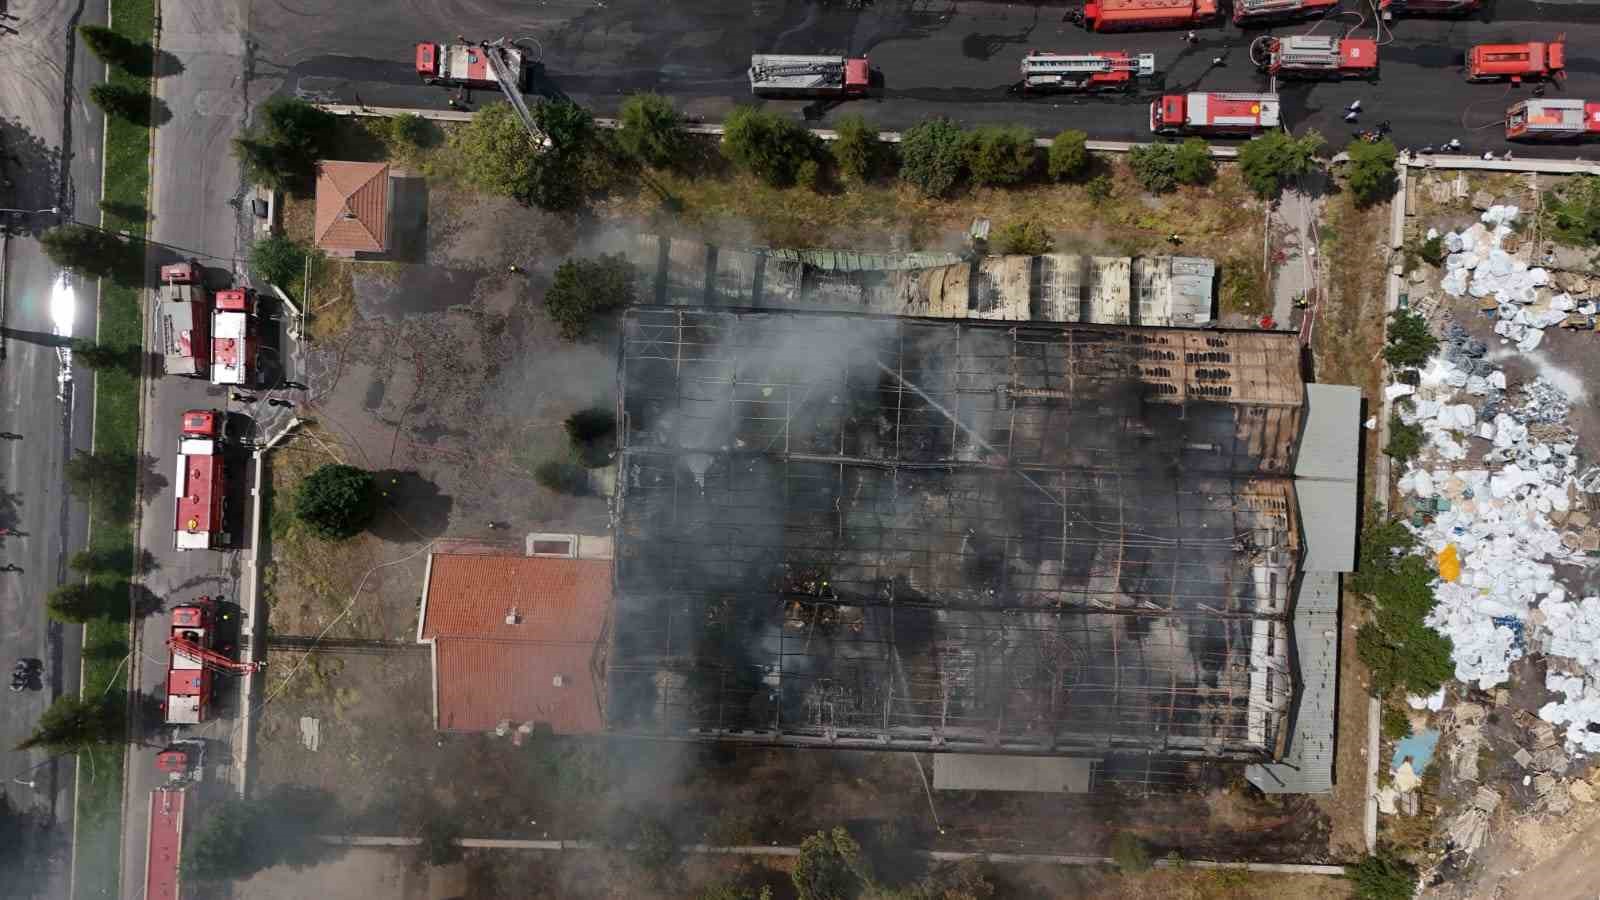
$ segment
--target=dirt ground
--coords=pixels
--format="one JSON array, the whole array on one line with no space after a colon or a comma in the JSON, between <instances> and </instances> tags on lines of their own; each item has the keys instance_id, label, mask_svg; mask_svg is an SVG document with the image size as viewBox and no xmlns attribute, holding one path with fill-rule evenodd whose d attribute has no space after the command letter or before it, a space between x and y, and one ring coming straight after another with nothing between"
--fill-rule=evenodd
<instances>
[{"instance_id":1,"label":"dirt ground","mask_svg":"<svg viewBox=\"0 0 1600 900\"><path fill-rule=\"evenodd\" d=\"M465 896L466 869L460 865L434 869L415 866L416 851L411 849L353 848L329 860L302 869L276 867L231 884L231 900L282 900L286 898L317 897L329 900L448 900Z\"/></svg>"}]
</instances>

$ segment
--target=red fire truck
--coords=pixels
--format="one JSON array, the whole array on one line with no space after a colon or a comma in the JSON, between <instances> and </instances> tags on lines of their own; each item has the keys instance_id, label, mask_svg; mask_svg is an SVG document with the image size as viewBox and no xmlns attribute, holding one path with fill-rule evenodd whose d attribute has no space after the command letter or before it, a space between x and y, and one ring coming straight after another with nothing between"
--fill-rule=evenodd
<instances>
[{"instance_id":1,"label":"red fire truck","mask_svg":"<svg viewBox=\"0 0 1600 900\"><path fill-rule=\"evenodd\" d=\"M167 776L168 784L151 792L147 836L147 854L144 897L150 900L178 900L180 888L180 870L186 803L189 796L188 786L200 781L203 776L203 742L193 740L178 742L157 754L156 768Z\"/></svg>"},{"instance_id":2,"label":"red fire truck","mask_svg":"<svg viewBox=\"0 0 1600 900\"><path fill-rule=\"evenodd\" d=\"M1600 103L1577 99L1554 99L1538 98L1515 103L1508 109L1506 119L1506 136L1508 140L1549 142L1590 140L1600 132Z\"/></svg>"},{"instance_id":3,"label":"red fire truck","mask_svg":"<svg viewBox=\"0 0 1600 900\"><path fill-rule=\"evenodd\" d=\"M1088 0L1081 9L1068 14L1086 28L1096 32L1182 28L1191 28L1214 23L1219 14L1217 0Z\"/></svg>"},{"instance_id":4,"label":"red fire truck","mask_svg":"<svg viewBox=\"0 0 1600 900\"><path fill-rule=\"evenodd\" d=\"M1485 82L1508 81L1519 84L1524 80L1558 80L1565 77L1565 36L1561 35L1551 42L1532 42L1517 44L1479 44L1471 48L1466 55L1465 78L1472 82Z\"/></svg>"},{"instance_id":5,"label":"red fire truck","mask_svg":"<svg viewBox=\"0 0 1600 900\"><path fill-rule=\"evenodd\" d=\"M1116 91L1130 89L1138 78L1147 78L1155 75L1155 57L1153 53L1130 54L1124 51L1107 51L1072 54L1031 51L1021 62L1021 87L1024 92L1085 91Z\"/></svg>"},{"instance_id":6,"label":"red fire truck","mask_svg":"<svg viewBox=\"0 0 1600 900\"><path fill-rule=\"evenodd\" d=\"M870 63L866 57L754 54L751 59L748 75L753 95L762 97L839 98L866 96L869 91L871 75Z\"/></svg>"},{"instance_id":7,"label":"red fire truck","mask_svg":"<svg viewBox=\"0 0 1600 900\"><path fill-rule=\"evenodd\" d=\"M164 720L171 725L191 725L207 721L210 716L215 671L243 674L259 671L260 663L239 663L216 648L215 609L210 597L201 596L191 603L173 608L168 640L169 660Z\"/></svg>"},{"instance_id":8,"label":"red fire truck","mask_svg":"<svg viewBox=\"0 0 1600 900\"><path fill-rule=\"evenodd\" d=\"M226 488L225 439L222 413L214 410L190 410L183 413L175 482L175 549L182 550L222 548L228 544L224 514Z\"/></svg>"},{"instance_id":9,"label":"red fire truck","mask_svg":"<svg viewBox=\"0 0 1600 900\"><path fill-rule=\"evenodd\" d=\"M1248 136L1280 126L1280 104L1276 93L1196 93L1164 95L1150 104L1150 130L1154 133L1164 135Z\"/></svg>"},{"instance_id":10,"label":"red fire truck","mask_svg":"<svg viewBox=\"0 0 1600 900\"><path fill-rule=\"evenodd\" d=\"M520 48L505 42L494 42L492 46L472 43L442 44L423 41L415 46L415 66L418 75L425 83L469 88L500 89L500 85L493 72L488 57L491 52L499 53L517 88L525 92L528 88L530 68L527 56Z\"/></svg>"},{"instance_id":11,"label":"red fire truck","mask_svg":"<svg viewBox=\"0 0 1600 900\"><path fill-rule=\"evenodd\" d=\"M234 289L216 292L211 324L212 351L211 368L212 384L233 387L250 385L254 369L256 351L255 292L248 289Z\"/></svg>"},{"instance_id":12,"label":"red fire truck","mask_svg":"<svg viewBox=\"0 0 1600 900\"><path fill-rule=\"evenodd\" d=\"M210 359L208 336L209 332L210 300L203 282L203 270L195 260L162 266L157 316L165 373L172 375L206 378Z\"/></svg>"},{"instance_id":13,"label":"red fire truck","mask_svg":"<svg viewBox=\"0 0 1600 900\"><path fill-rule=\"evenodd\" d=\"M1320 16L1338 8L1340 0L1234 0L1232 20L1242 26L1246 26Z\"/></svg>"},{"instance_id":14,"label":"red fire truck","mask_svg":"<svg viewBox=\"0 0 1600 900\"><path fill-rule=\"evenodd\" d=\"M1262 69L1273 75L1286 78L1325 79L1373 78L1378 72L1377 42L1371 39L1339 38L1331 36L1298 35L1280 38L1272 37L1259 38L1252 50L1252 57Z\"/></svg>"}]
</instances>

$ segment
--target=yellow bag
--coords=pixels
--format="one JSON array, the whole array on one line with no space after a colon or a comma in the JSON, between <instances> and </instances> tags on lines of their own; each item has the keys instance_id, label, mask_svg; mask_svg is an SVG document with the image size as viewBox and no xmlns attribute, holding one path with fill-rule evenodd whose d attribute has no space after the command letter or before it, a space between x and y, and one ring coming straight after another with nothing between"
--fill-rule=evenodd
<instances>
[{"instance_id":1,"label":"yellow bag","mask_svg":"<svg viewBox=\"0 0 1600 900\"><path fill-rule=\"evenodd\" d=\"M1460 576L1461 564L1455 544L1450 544L1437 554L1437 564L1440 577L1447 582L1455 582Z\"/></svg>"}]
</instances>

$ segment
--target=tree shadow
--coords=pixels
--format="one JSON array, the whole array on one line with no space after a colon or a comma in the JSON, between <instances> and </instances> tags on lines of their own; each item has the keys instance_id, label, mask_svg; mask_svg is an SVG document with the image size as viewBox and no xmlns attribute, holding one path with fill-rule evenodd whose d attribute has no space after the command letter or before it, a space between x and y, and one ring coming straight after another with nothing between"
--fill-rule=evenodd
<instances>
[{"instance_id":1,"label":"tree shadow","mask_svg":"<svg viewBox=\"0 0 1600 900\"><path fill-rule=\"evenodd\" d=\"M61 204L61 153L15 120L0 117L0 195L5 201L0 206L26 210L47 210ZM0 223L11 234L38 234L56 222L55 217L45 214L6 215L0 218Z\"/></svg>"},{"instance_id":2,"label":"tree shadow","mask_svg":"<svg viewBox=\"0 0 1600 900\"><path fill-rule=\"evenodd\" d=\"M141 583L134 583L128 586L131 601L130 606L134 617L142 619L163 611L165 607L164 600L157 594Z\"/></svg>"},{"instance_id":3,"label":"tree shadow","mask_svg":"<svg viewBox=\"0 0 1600 900\"><path fill-rule=\"evenodd\" d=\"M132 697L128 727L129 741L144 748L168 746L164 698L158 695L140 691Z\"/></svg>"},{"instance_id":4,"label":"tree shadow","mask_svg":"<svg viewBox=\"0 0 1600 900\"><path fill-rule=\"evenodd\" d=\"M169 77L181 74L185 71L185 67L179 58L166 50L155 50L152 56L152 61L150 65L150 75L157 78Z\"/></svg>"},{"instance_id":5,"label":"tree shadow","mask_svg":"<svg viewBox=\"0 0 1600 900\"><path fill-rule=\"evenodd\" d=\"M162 472L163 466L157 465L161 462L152 454L144 454L139 459L139 482L142 487L146 504L153 502L157 494L171 483Z\"/></svg>"},{"instance_id":6,"label":"tree shadow","mask_svg":"<svg viewBox=\"0 0 1600 900\"><path fill-rule=\"evenodd\" d=\"M428 201L429 195L426 179L418 177L397 177L390 179L393 190L393 203L391 215L392 241L389 254L391 259L398 262L424 263L426 255L426 241L428 225Z\"/></svg>"},{"instance_id":7,"label":"tree shadow","mask_svg":"<svg viewBox=\"0 0 1600 900\"><path fill-rule=\"evenodd\" d=\"M434 538L443 534L448 526L453 503L453 497L440 494L438 486L413 471L384 470L373 473L380 496L379 512L368 530L381 539L402 543Z\"/></svg>"}]
</instances>

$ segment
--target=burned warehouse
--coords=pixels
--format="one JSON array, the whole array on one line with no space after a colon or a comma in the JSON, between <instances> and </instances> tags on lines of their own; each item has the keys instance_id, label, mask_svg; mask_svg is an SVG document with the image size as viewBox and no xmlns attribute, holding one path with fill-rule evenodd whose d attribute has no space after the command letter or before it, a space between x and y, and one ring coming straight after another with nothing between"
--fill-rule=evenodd
<instances>
[{"instance_id":1,"label":"burned warehouse","mask_svg":"<svg viewBox=\"0 0 1600 900\"><path fill-rule=\"evenodd\" d=\"M1245 762L1280 760L1289 744L1297 692L1291 630L1304 546L1293 464L1307 407L1294 334L1044 324L960 322L816 313L644 308L629 312L624 322L614 607L605 690L607 727L612 733L790 744L1052 755L1134 752Z\"/></svg>"}]
</instances>

